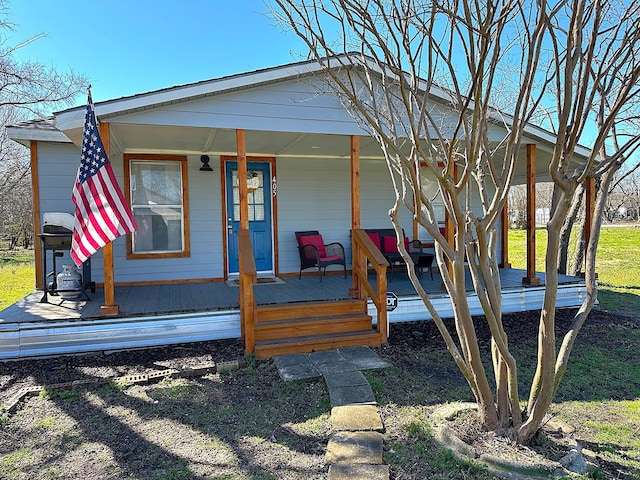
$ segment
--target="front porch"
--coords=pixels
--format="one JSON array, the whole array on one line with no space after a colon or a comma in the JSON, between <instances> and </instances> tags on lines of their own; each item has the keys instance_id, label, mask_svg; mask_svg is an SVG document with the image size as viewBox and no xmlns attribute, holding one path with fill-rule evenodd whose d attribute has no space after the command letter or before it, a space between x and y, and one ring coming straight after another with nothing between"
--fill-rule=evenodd
<instances>
[{"instance_id":1,"label":"front porch","mask_svg":"<svg viewBox=\"0 0 640 480\"><path fill-rule=\"evenodd\" d=\"M0 359L9 360L33 357L117 350L202 341L241 338L240 288L230 282L212 282L116 287L116 297L121 310L118 317L101 317L101 307L104 297L101 289L90 295L91 299L64 300L50 295L48 303L41 303L42 292L36 291L0 313ZM298 280L297 276L281 277L270 283L258 282L253 288L256 306L275 305L293 305L302 308L311 302L325 302L350 299L349 292L353 285L352 276L328 274L320 284L316 274L309 274ZM522 279L527 272L518 269L501 269L504 313L541 308L545 279L544 273L537 273L542 286L523 286ZM386 312L388 323L431 319L405 272L396 272L386 290L398 296L398 305L394 310ZM581 304L584 294L584 281L578 277L561 276L558 294L558 307L573 307ZM441 290L441 278L435 269L432 281L427 271L420 280L442 317L451 317L452 311L448 295ZM468 289L472 312L478 315L482 312L469 283ZM377 308L369 301L368 312L376 324ZM370 274L370 282L375 283L375 276Z\"/></svg>"}]
</instances>

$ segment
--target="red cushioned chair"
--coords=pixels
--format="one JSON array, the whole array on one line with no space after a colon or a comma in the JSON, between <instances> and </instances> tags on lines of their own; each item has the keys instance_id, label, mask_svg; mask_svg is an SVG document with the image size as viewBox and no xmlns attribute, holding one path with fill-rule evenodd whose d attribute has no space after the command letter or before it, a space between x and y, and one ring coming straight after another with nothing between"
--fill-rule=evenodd
<instances>
[{"instance_id":1,"label":"red cushioned chair","mask_svg":"<svg viewBox=\"0 0 640 480\"><path fill-rule=\"evenodd\" d=\"M299 280L303 270L314 267L318 269L318 273L320 281L326 272L326 267L330 265L342 265L344 270L344 278L346 278L346 264L344 247L337 242L325 244L322 237L318 231L303 231L294 233L298 242L298 247L300 259L300 265Z\"/></svg>"}]
</instances>

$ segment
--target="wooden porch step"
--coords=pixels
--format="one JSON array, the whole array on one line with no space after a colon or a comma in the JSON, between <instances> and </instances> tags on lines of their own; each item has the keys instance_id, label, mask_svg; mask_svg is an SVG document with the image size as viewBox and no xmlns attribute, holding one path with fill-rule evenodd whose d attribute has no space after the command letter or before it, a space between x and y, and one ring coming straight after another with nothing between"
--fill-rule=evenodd
<instances>
[{"instance_id":1,"label":"wooden porch step","mask_svg":"<svg viewBox=\"0 0 640 480\"><path fill-rule=\"evenodd\" d=\"M364 313L349 313L341 315L315 316L300 318L288 318L277 320L270 320L266 321L260 318L260 313L258 313L258 319L254 328L256 341L261 340L269 340L281 338L295 338L332 333L344 333L357 332L371 330L372 326L372 317Z\"/></svg>"},{"instance_id":2,"label":"wooden porch step","mask_svg":"<svg viewBox=\"0 0 640 480\"><path fill-rule=\"evenodd\" d=\"M355 346L360 346L379 347L381 343L379 334L373 330L349 333L336 333L292 338L288 339L266 340L255 341L255 350L256 358L261 359L266 359L281 355L300 353L308 353L314 351L320 351Z\"/></svg>"},{"instance_id":3,"label":"wooden porch step","mask_svg":"<svg viewBox=\"0 0 640 480\"><path fill-rule=\"evenodd\" d=\"M257 358L264 359L286 354L311 352L351 346L381 346L380 334L373 329L371 316L367 314L367 305L365 301L353 299L347 300L325 301L293 304L263 305L256 307L254 330L255 353Z\"/></svg>"},{"instance_id":4,"label":"wooden porch step","mask_svg":"<svg viewBox=\"0 0 640 480\"><path fill-rule=\"evenodd\" d=\"M352 299L347 300L325 301L285 304L267 305L261 305L256 307L256 322L315 317L366 313L367 309L366 303L360 300Z\"/></svg>"}]
</instances>

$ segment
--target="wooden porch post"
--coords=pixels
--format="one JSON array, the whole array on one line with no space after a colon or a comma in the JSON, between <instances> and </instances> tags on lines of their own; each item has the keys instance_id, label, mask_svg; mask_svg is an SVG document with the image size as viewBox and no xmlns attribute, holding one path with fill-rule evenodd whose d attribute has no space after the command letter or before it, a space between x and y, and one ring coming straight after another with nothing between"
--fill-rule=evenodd
<instances>
[{"instance_id":1,"label":"wooden porch post","mask_svg":"<svg viewBox=\"0 0 640 480\"><path fill-rule=\"evenodd\" d=\"M360 212L361 208L360 183L360 137L357 135L351 135L350 140L351 194L351 227L352 231L360 228ZM358 249L355 246L355 242L352 237L352 272L359 271L360 263L363 261L360 255L356 253ZM352 288L350 296L360 298L360 287L357 275L352 275Z\"/></svg>"},{"instance_id":2,"label":"wooden porch post","mask_svg":"<svg viewBox=\"0 0 640 480\"><path fill-rule=\"evenodd\" d=\"M255 274L255 266L253 262L253 255L249 233L248 203L247 168L246 143L245 131L241 129L236 129L237 169L238 186L240 209L240 230L238 234L238 251L240 282L240 302L241 336L247 352L255 352L254 322L255 310L255 301L252 284L256 281Z\"/></svg>"},{"instance_id":3,"label":"wooden porch post","mask_svg":"<svg viewBox=\"0 0 640 480\"><path fill-rule=\"evenodd\" d=\"M526 144L526 184L527 188L526 207L527 268L526 277L523 278L521 283L534 286L540 285L540 280L536 275L536 209L535 194L536 172L536 144Z\"/></svg>"},{"instance_id":4,"label":"wooden porch post","mask_svg":"<svg viewBox=\"0 0 640 480\"><path fill-rule=\"evenodd\" d=\"M106 316L114 316L119 314L119 306L115 303L114 280L113 255L113 243L109 242L103 247L104 287L104 303L101 307L101 315ZM99 123L99 131L107 158L110 154L110 123Z\"/></svg>"},{"instance_id":5,"label":"wooden porch post","mask_svg":"<svg viewBox=\"0 0 640 480\"><path fill-rule=\"evenodd\" d=\"M240 202L240 228L243 230L249 230L248 209L247 169L245 130L239 129L236 131L237 149L238 171L239 198Z\"/></svg>"},{"instance_id":6,"label":"wooden porch post","mask_svg":"<svg viewBox=\"0 0 640 480\"><path fill-rule=\"evenodd\" d=\"M508 237L509 227L508 200L506 200L502 211L501 218L501 262L499 267L507 269L511 268L511 264L509 262L509 252L508 254L509 246L509 242Z\"/></svg>"},{"instance_id":7,"label":"wooden porch post","mask_svg":"<svg viewBox=\"0 0 640 480\"><path fill-rule=\"evenodd\" d=\"M32 191L33 213L34 243L35 278L36 289L45 289L47 285L43 285L42 264L42 258L43 252L41 240L37 235L41 232L40 209L39 195L37 142L31 140L30 145L30 157L31 177Z\"/></svg>"},{"instance_id":8,"label":"wooden porch post","mask_svg":"<svg viewBox=\"0 0 640 480\"><path fill-rule=\"evenodd\" d=\"M350 149L351 171L351 202L352 224L352 229L356 229L360 228L360 148L360 137L356 135L352 135L350 138Z\"/></svg>"}]
</instances>

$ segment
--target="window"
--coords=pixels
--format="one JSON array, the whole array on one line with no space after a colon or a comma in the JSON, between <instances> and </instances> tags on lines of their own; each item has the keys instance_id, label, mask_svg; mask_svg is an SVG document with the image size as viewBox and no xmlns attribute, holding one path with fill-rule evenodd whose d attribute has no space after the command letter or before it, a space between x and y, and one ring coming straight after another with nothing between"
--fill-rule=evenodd
<instances>
[{"instance_id":1,"label":"window","mask_svg":"<svg viewBox=\"0 0 640 480\"><path fill-rule=\"evenodd\" d=\"M185 257L189 256L189 240L187 220L188 216L187 188L187 160L185 156L141 155L125 154L125 170L126 188L134 216L138 225L138 230L128 237L127 258L156 258Z\"/></svg>"},{"instance_id":2,"label":"window","mask_svg":"<svg viewBox=\"0 0 640 480\"><path fill-rule=\"evenodd\" d=\"M248 217L249 221L265 221L265 216L264 179L264 171L249 171L248 173ZM233 197L233 220L239 222L240 220L240 198L238 180L238 170L232 171Z\"/></svg>"}]
</instances>

